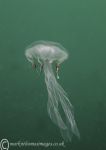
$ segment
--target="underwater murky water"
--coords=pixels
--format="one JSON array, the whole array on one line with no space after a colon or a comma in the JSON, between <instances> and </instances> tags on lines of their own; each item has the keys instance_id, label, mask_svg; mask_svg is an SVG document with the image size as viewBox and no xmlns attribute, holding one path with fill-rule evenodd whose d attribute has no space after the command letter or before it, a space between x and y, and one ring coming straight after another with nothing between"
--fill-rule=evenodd
<instances>
[{"instance_id":1,"label":"underwater murky water","mask_svg":"<svg viewBox=\"0 0 106 150\"><path fill-rule=\"evenodd\" d=\"M42 40L47 40L61 43L68 51L69 55L69 59L62 64L59 73L60 78L59 83L63 86L69 97L74 107L74 113L75 117L81 137L79 141L74 135L71 143L65 143L67 149L77 150L92 149L101 150L105 150L106 126L106 93L106 61L105 57L106 53L106 46L105 42L106 36L106 16L105 1L101 0L101 1L92 0L88 1L68 0L32 0L28 1L24 0L20 1L16 0L5 1L1 0L0 3L0 140L4 138L15 142L20 140L36 142L40 141L45 142L60 142L63 140L58 130L59 130L52 122L47 115L47 101L48 97L45 84L44 83L44 74L37 71L33 70L31 66L27 61L24 55L24 51L29 44L35 41Z\"/></svg>"}]
</instances>

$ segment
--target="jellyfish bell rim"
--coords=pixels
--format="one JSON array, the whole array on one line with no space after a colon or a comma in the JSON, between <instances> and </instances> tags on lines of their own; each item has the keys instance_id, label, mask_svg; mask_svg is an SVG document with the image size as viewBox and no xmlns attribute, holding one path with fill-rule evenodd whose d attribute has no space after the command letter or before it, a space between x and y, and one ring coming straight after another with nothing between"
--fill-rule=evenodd
<instances>
[{"instance_id":1,"label":"jellyfish bell rim","mask_svg":"<svg viewBox=\"0 0 106 150\"><path fill-rule=\"evenodd\" d=\"M62 63L68 58L69 54L65 48L59 43L57 42L47 41L39 40L41 41L36 41L31 44L27 47L26 46L25 55L26 56L29 62L34 63L37 58L38 62L40 61L41 64L41 62L43 63L48 60L50 64L51 63L56 62L57 64L61 64Z\"/></svg>"}]
</instances>

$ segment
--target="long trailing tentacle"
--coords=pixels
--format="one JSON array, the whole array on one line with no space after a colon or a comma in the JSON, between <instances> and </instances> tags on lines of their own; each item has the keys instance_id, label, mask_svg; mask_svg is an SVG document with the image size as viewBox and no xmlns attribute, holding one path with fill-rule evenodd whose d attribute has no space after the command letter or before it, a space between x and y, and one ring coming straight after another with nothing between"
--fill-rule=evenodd
<instances>
[{"instance_id":1,"label":"long trailing tentacle","mask_svg":"<svg viewBox=\"0 0 106 150\"><path fill-rule=\"evenodd\" d=\"M47 105L48 113L51 119L60 129L61 134L63 138L67 141L71 141L72 135L73 134L74 134L79 137L80 137L80 135L74 118L74 114L73 107L68 98L67 94L64 90L59 84L56 79L53 72L52 67L50 63L46 62L46 64L44 64L45 81L47 87L48 93L48 103ZM65 117L64 119L62 113L59 109L59 105L61 105L62 110L63 108L64 116Z\"/></svg>"}]
</instances>

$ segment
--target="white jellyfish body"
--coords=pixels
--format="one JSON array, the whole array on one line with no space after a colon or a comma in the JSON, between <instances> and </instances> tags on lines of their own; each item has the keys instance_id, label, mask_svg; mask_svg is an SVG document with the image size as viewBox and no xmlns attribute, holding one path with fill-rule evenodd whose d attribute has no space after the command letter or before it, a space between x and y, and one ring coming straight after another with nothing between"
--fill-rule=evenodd
<instances>
[{"instance_id":1,"label":"white jellyfish body","mask_svg":"<svg viewBox=\"0 0 106 150\"><path fill-rule=\"evenodd\" d=\"M25 54L28 60L29 61L33 64L35 64L37 60L43 68L45 77L45 81L48 93L48 100L47 107L48 113L52 121L59 127L62 137L67 141L71 141L72 136L74 133L77 137L81 137L80 136L74 117L73 107L67 95L67 94L57 81L54 74L52 67L52 63L56 62L56 66L57 78L59 78L58 73L59 66L64 60L68 58L68 54L65 49L64 47L63 47L59 44L55 42L43 41L39 41L32 44L26 49Z\"/></svg>"}]
</instances>

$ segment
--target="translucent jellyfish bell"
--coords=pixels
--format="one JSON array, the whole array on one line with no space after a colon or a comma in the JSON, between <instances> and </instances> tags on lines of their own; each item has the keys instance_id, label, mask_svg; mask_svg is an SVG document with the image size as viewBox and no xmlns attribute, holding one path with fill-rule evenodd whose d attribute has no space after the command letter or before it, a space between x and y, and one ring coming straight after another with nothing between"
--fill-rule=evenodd
<instances>
[{"instance_id":1,"label":"translucent jellyfish bell","mask_svg":"<svg viewBox=\"0 0 106 150\"><path fill-rule=\"evenodd\" d=\"M62 137L67 141L71 141L72 135L73 134L74 134L78 137L80 137L80 135L75 121L74 116L73 107L67 95L67 94L57 81L54 74L52 67L53 62L54 63L56 64L56 68L57 78L59 78L58 73L59 67L62 62L68 58L68 54L63 46L62 47L59 43L47 41L39 41L32 44L26 49L25 54L29 62L31 62L34 67L36 65L36 61L38 61L38 62L43 70L44 70L45 80L46 85L48 93L48 100L47 107L48 113L52 121L59 127Z\"/></svg>"}]
</instances>

